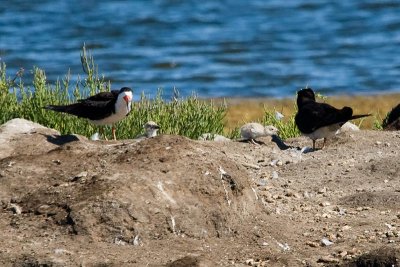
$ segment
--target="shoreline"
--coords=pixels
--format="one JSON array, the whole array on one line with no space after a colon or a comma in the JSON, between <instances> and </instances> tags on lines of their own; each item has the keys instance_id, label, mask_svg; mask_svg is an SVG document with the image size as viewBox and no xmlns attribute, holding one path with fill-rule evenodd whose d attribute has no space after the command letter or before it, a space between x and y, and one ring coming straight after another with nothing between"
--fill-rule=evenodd
<instances>
[{"instance_id":1,"label":"shoreline","mask_svg":"<svg viewBox=\"0 0 400 267\"><path fill-rule=\"evenodd\" d=\"M234 97L230 98L216 98L212 99L215 103L220 104L225 100L227 104L227 113L225 121L227 129L232 129L239 126L247 122L261 120L264 114L264 109L269 110L277 110L287 117L295 114L296 110L295 97L291 98L237 98ZM362 121L361 128L366 129L373 129L374 122L382 122L388 112L400 102L400 93L384 94L362 95L347 95L329 96L324 100L320 99L316 101L328 103L338 108L342 108L344 106L349 106L353 108L354 114L371 114L373 115Z\"/></svg>"}]
</instances>

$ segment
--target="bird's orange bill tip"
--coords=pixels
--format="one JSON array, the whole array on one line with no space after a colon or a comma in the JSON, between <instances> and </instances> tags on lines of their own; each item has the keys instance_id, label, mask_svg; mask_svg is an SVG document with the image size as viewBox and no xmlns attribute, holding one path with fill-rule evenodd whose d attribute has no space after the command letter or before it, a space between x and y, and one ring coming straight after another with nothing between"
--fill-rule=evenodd
<instances>
[{"instance_id":1,"label":"bird's orange bill tip","mask_svg":"<svg viewBox=\"0 0 400 267\"><path fill-rule=\"evenodd\" d=\"M123 98L127 103L131 101L131 98L129 96L125 95Z\"/></svg>"}]
</instances>

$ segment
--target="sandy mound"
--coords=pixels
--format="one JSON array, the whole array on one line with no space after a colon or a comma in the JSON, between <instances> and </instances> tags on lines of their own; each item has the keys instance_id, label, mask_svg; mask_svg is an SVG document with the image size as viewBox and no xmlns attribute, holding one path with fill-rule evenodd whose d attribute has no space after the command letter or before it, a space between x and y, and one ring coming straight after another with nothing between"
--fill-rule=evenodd
<instances>
[{"instance_id":1,"label":"sandy mound","mask_svg":"<svg viewBox=\"0 0 400 267\"><path fill-rule=\"evenodd\" d=\"M237 142L194 141L183 137L166 135L140 141L126 140L114 142L92 141L75 135L61 136L53 130L22 120L13 120L0 127L0 198L2 206L0 221L3 241L0 246L0 264L6 266L182 266L310 266L327 265L368 266L369 261L397 264L400 220L399 132L360 131L343 133L329 143L325 150L302 154L295 148L312 144L308 139L298 138L285 142L290 148L272 142L270 138L261 139L266 144L258 146ZM390 252L386 254L374 253L380 249Z\"/></svg>"}]
</instances>

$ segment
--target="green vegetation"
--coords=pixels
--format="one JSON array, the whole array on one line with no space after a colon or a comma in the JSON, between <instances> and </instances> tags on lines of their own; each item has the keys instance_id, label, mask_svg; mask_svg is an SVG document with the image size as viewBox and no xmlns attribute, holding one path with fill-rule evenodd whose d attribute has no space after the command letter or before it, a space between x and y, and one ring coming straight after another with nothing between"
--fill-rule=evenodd
<instances>
[{"instance_id":1,"label":"green vegetation","mask_svg":"<svg viewBox=\"0 0 400 267\"><path fill-rule=\"evenodd\" d=\"M287 118L285 117L281 119L278 119L275 114L276 114L276 110L273 111L265 110L265 113L264 118L262 124L265 125L272 125L276 127L279 131L278 135L284 140L286 139L300 136L301 134L297 127L295 123L295 114L293 114Z\"/></svg>"},{"instance_id":2,"label":"green vegetation","mask_svg":"<svg viewBox=\"0 0 400 267\"><path fill-rule=\"evenodd\" d=\"M0 125L13 118L24 118L57 130L64 134L76 133L89 137L98 131L97 127L91 124L86 120L71 115L59 113L43 109L44 106L51 104L57 105L74 103L78 100L102 91L109 91L111 87L110 83L98 73L98 69L91 54L83 46L80 58L84 74L83 77L79 76L76 82L72 83L70 79L71 75L69 71L64 78L53 84L48 84L44 70L35 67L32 71L34 80L26 86L23 79L23 68L12 79L6 75L6 67L5 63L0 63ZM170 101L163 100L163 92L158 90L155 99L150 99L141 93L139 100L133 103L132 111L127 118L117 124L117 138L122 139L133 138L143 132L143 125L150 120L155 121L161 128L160 133L182 135L196 140L202 133L225 134L228 138L235 139L240 137L239 125L228 132L224 127L224 123L227 113L227 108L225 102L217 105L211 100L201 100L194 94L187 98L181 98L177 90L174 90L174 98ZM283 139L298 137L300 133L295 124L294 117L297 107L294 103L294 113L285 117L281 120L275 117L276 110L264 110L264 115L260 122L265 125L273 125L279 129L279 136ZM375 118L375 129L382 129L381 118ZM317 93L319 99L326 101L327 97ZM107 129L106 133L109 138L111 130ZM134 91L135 96L141 92ZM363 123L362 119L359 124Z\"/></svg>"},{"instance_id":3,"label":"green vegetation","mask_svg":"<svg viewBox=\"0 0 400 267\"><path fill-rule=\"evenodd\" d=\"M69 71L63 80L51 85L47 82L44 70L34 67L33 72L33 78L32 87L25 86L21 71L12 79L6 76L6 66L3 62L0 66L0 125L13 118L24 118L57 130L64 134L77 133L88 137L99 130L86 120L71 115L58 113L43 109L44 106L51 104L68 104L102 91L109 91L111 86L98 72L92 56L83 47L81 55L81 62L85 74L84 78L78 77L77 82L71 85ZM209 133L222 134L224 129L223 120L226 114L226 106L222 104L217 106L211 101L201 101L194 95L185 99L179 97L176 90L174 100L168 102L163 100L161 91L159 90L155 99L150 100L142 92L140 101L133 103L132 111L128 117L117 125L117 138L121 139L134 137L143 132L143 125L150 120L155 121L161 128L160 133L177 134L197 139L202 133Z\"/></svg>"}]
</instances>

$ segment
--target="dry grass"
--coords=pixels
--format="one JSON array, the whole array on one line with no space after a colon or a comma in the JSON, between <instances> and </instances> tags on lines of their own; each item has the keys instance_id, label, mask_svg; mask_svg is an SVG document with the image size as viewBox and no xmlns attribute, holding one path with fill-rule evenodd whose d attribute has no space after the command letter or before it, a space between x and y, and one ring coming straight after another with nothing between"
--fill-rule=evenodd
<instances>
[{"instance_id":1,"label":"dry grass","mask_svg":"<svg viewBox=\"0 0 400 267\"><path fill-rule=\"evenodd\" d=\"M267 98L263 99L247 99L233 98L231 99L225 99L228 106L227 114L225 120L227 130L228 129L233 129L241 125L245 122L256 121L262 121L265 114L264 110L276 110L287 116L295 113L295 98L291 99L287 98L283 99L271 99ZM361 128L368 129L372 129L377 119L380 124L388 112L395 106L400 103L400 94L381 94L383 95L359 96L342 96L328 97L325 102L339 108L345 106L349 106L353 108L355 114L371 113L373 115L362 122Z\"/></svg>"}]
</instances>

